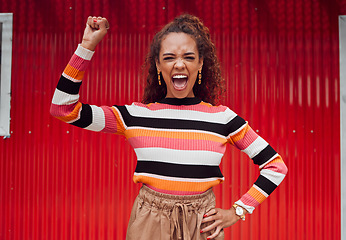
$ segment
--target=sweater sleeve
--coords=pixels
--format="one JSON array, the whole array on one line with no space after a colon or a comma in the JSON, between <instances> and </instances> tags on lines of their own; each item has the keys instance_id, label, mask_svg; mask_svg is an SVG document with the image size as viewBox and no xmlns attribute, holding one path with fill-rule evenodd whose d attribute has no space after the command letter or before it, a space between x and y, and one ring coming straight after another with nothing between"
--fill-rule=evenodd
<instances>
[{"instance_id":1,"label":"sweater sleeve","mask_svg":"<svg viewBox=\"0 0 346 240\"><path fill-rule=\"evenodd\" d=\"M228 138L228 142L230 143L248 155L253 160L254 164L258 165L260 170L260 174L256 181L246 194L245 194L235 203L243 207L250 213L272 193L283 180L286 175L288 170L284 162L279 154L262 138L252 129L246 121L237 116L238 120L238 124L239 128L231 133Z\"/></svg>"},{"instance_id":2,"label":"sweater sleeve","mask_svg":"<svg viewBox=\"0 0 346 240\"><path fill-rule=\"evenodd\" d=\"M84 48L79 45L62 74L55 90L51 105L50 112L53 116L65 122L91 131L123 134L125 130L125 126L120 113L116 107L102 106L98 106L81 103L79 100L79 91L85 71L90 62L94 52Z\"/></svg>"}]
</instances>

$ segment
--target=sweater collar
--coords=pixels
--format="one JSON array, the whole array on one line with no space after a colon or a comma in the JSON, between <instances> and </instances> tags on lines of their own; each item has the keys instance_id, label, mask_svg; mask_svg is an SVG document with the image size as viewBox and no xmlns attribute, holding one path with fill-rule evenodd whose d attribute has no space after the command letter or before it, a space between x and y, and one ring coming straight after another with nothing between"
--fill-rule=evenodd
<instances>
[{"instance_id":1,"label":"sweater collar","mask_svg":"<svg viewBox=\"0 0 346 240\"><path fill-rule=\"evenodd\" d=\"M181 98L183 99L175 98L165 98L158 101L160 103L172 105L193 105L201 103L201 99L197 98L199 97L194 97L188 98L188 97L186 98Z\"/></svg>"}]
</instances>

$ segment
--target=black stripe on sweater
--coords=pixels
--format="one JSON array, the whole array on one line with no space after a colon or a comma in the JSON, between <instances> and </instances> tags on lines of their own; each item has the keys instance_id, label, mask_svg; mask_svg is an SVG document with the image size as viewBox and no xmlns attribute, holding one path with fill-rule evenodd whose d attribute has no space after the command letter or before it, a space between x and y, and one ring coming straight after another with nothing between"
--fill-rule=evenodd
<instances>
[{"instance_id":1,"label":"black stripe on sweater","mask_svg":"<svg viewBox=\"0 0 346 240\"><path fill-rule=\"evenodd\" d=\"M229 134L232 133L237 130L242 126L247 123L246 122L243 118L242 118L237 115L236 117L232 119L228 124L227 122L227 131Z\"/></svg>"},{"instance_id":2,"label":"black stripe on sweater","mask_svg":"<svg viewBox=\"0 0 346 240\"><path fill-rule=\"evenodd\" d=\"M66 93L71 94L77 94L79 93L80 85L81 87L81 82L79 82L77 83L70 80L61 75L61 76L58 83L57 88L59 90Z\"/></svg>"},{"instance_id":3,"label":"black stripe on sweater","mask_svg":"<svg viewBox=\"0 0 346 240\"><path fill-rule=\"evenodd\" d=\"M254 157L252 159L254 163L254 164L261 165L266 162L274 156L277 152L269 145L261 151Z\"/></svg>"},{"instance_id":4,"label":"black stripe on sweater","mask_svg":"<svg viewBox=\"0 0 346 240\"><path fill-rule=\"evenodd\" d=\"M276 189L277 185L272 182L268 179L260 175L254 184L256 185L265 192L269 195Z\"/></svg>"},{"instance_id":5,"label":"black stripe on sweater","mask_svg":"<svg viewBox=\"0 0 346 240\"><path fill-rule=\"evenodd\" d=\"M120 112L125 122L128 127L146 127L150 128L171 129L182 129L197 130L213 132L222 135L226 137L232 132L236 131L240 127L245 124L245 120L238 116L234 118L226 124L222 124L193 120L174 119L152 118L132 116L128 111L125 106L115 106Z\"/></svg>"},{"instance_id":6,"label":"black stripe on sweater","mask_svg":"<svg viewBox=\"0 0 346 240\"><path fill-rule=\"evenodd\" d=\"M135 172L138 173L146 173L155 174L159 175L172 177L191 178L206 178L215 177L222 178L223 176L218 166L194 165L185 165L169 163L152 161L145 161L137 160L137 166Z\"/></svg>"},{"instance_id":7,"label":"black stripe on sweater","mask_svg":"<svg viewBox=\"0 0 346 240\"><path fill-rule=\"evenodd\" d=\"M90 106L91 105L86 104L82 104L82 109L80 113L80 119L70 124L77 126L78 127L84 128L89 126L92 122L92 110Z\"/></svg>"}]
</instances>

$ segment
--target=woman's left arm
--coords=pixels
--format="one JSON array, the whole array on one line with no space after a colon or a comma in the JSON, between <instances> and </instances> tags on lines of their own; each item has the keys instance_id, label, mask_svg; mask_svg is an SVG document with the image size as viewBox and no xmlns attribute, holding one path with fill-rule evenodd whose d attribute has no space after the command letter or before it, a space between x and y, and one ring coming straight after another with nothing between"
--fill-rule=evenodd
<instances>
[{"instance_id":1,"label":"woman's left arm","mask_svg":"<svg viewBox=\"0 0 346 240\"><path fill-rule=\"evenodd\" d=\"M235 203L244 208L245 213L250 213L272 193L282 181L287 173L288 170L280 155L262 138L249 126L247 122L238 116L235 119L236 125L240 126L239 128L233 131L230 134L228 138L228 142L247 154L260 169L260 175L256 181L246 194L245 194ZM218 235L221 229L232 225L241 218L235 214L235 210L233 207L228 210L218 209L214 209L208 212L203 220L205 222L213 221L215 222L201 231L205 232L216 228L216 232L207 239L212 239Z\"/></svg>"}]
</instances>

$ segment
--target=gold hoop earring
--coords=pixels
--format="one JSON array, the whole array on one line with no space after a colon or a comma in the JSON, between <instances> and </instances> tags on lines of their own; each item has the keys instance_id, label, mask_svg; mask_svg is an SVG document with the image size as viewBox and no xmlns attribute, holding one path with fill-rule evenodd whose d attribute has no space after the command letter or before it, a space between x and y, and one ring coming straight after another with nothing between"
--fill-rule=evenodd
<instances>
[{"instance_id":1,"label":"gold hoop earring","mask_svg":"<svg viewBox=\"0 0 346 240\"><path fill-rule=\"evenodd\" d=\"M158 82L161 87L160 71L157 72L158 76Z\"/></svg>"},{"instance_id":2,"label":"gold hoop earring","mask_svg":"<svg viewBox=\"0 0 346 240\"><path fill-rule=\"evenodd\" d=\"M200 69L198 72L198 83L200 86L202 77L201 71Z\"/></svg>"}]
</instances>

